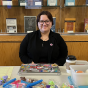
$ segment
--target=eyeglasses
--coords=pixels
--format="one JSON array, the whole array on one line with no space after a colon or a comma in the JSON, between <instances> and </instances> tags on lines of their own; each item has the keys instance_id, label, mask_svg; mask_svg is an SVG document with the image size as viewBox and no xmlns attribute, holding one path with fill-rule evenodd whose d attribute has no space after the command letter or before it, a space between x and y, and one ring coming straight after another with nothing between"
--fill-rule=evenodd
<instances>
[{"instance_id":1,"label":"eyeglasses","mask_svg":"<svg viewBox=\"0 0 88 88\"><path fill-rule=\"evenodd\" d=\"M50 21L48 20L42 21L44 20L40 20L39 22L41 25L45 23L44 22L48 25L50 24Z\"/></svg>"}]
</instances>

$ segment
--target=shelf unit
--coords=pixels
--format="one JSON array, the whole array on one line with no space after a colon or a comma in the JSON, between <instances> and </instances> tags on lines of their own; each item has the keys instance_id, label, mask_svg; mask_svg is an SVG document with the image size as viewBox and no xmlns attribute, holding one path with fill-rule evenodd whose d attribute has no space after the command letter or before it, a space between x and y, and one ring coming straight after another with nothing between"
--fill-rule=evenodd
<instances>
[{"instance_id":1,"label":"shelf unit","mask_svg":"<svg viewBox=\"0 0 88 88\"><path fill-rule=\"evenodd\" d=\"M12 1L13 5L9 8L6 6L2 6L0 3L0 15L1 19L0 24L0 32L6 32L6 18L16 18L17 20L17 32L20 33L24 33L24 16L36 16L37 18L37 16L41 11L45 10L46 12L46 10L50 12L51 12L52 16L55 17L56 17L56 32L57 32L59 28L60 30L60 20L59 22L60 16L60 0L57 0L57 6L47 6L47 0L43 0L43 4L41 8L42 9L25 9L25 6L19 6L18 0L14 0ZM38 28L36 25L36 30L38 30Z\"/></svg>"},{"instance_id":2,"label":"shelf unit","mask_svg":"<svg viewBox=\"0 0 88 88\"><path fill-rule=\"evenodd\" d=\"M75 32L84 32L84 19L87 18L88 18L88 5L86 5L86 0L75 0L75 5L71 6L65 6L65 0L61 0L60 8L61 10L61 14L60 12L61 16L61 21L60 22L61 28L61 32L65 32L62 30L65 29L65 18L76 18L75 27Z\"/></svg>"},{"instance_id":3,"label":"shelf unit","mask_svg":"<svg viewBox=\"0 0 88 88\"><path fill-rule=\"evenodd\" d=\"M8 9L7 6L2 6L0 2L0 15L1 19L0 24L0 33L2 29L2 32L6 32L6 18L16 18L17 20L17 32L20 33L24 33L24 16L37 16L41 11L45 10L50 11L53 17L56 17L56 32L63 32L64 27L65 23L64 24L65 18L76 18L75 32L84 32L84 19L87 18L88 18L88 5L86 5L86 0L75 0L75 6L65 6L65 0L57 0L57 6L47 6L47 0L43 0L43 7L42 5L41 9L25 9L25 6L19 6L18 1L19 0L14 0L12 1L13 5L12 4L11 8ZM36 26L36 30L38 29Z\"/></svg>"}]
</instances>

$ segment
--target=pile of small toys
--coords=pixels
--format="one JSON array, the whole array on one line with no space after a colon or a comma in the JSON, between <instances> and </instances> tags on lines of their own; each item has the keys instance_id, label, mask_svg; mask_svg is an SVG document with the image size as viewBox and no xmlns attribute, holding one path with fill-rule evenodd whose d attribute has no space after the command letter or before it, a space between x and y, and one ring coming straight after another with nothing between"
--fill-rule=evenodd
<instances>
[{"instance_id":1,"label":"pile of small toys","mask_svg":"<svg viewBox=\"0 0 88 88\"><path fill-rule=\"evenodd\" d=\"M47 83L42 80L43 79L39 80L31 78L27 78L27 79L24 77L20 77L20 80L16 80L16 78L12 79L8 81L7 80L8 76L3 76L0 81L0 85L4 86L2 87L4 88L74 88L74 87L70 85L66 85L64 84L60 87L60 86L55 84L55 82L51 80Z\"/></svg>"},{"instance_id":2,"label":"pile of small toys","mask_svg":"<svg viewBox=\"0 0 88 88\"><path fill-rule=\"evenodd\" d=\"M0 80L0 85L4 85L2 84L6 83L6 81L8 77L9 76L3 76Z\"/></svg>"},{"instance_id":3,"label":"pile of small toys","mask_svg":"<svg viewBox=\"0 0 88 88\"><path fill-rule=\"evenodd\" d=\"M74 86L72 85L68 85L64 83L63 83L61 87L62 88L74 88Z\"/></svg>"}]
</instances>

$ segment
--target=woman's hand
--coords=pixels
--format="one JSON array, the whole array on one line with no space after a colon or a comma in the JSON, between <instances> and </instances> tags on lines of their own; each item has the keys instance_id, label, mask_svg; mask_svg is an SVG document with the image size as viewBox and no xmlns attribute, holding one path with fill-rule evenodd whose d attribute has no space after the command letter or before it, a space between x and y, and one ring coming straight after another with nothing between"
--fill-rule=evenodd
<instances>
[{"instance_id":1,"label":"woman's hand","mask_svg":"<svg viewBox=\"0 0 88 88\"><path fill-rule=\"evenodd\" d=\"M35 64L32 60L32 63L30 64Z\"/></svg>"}]
</instances>

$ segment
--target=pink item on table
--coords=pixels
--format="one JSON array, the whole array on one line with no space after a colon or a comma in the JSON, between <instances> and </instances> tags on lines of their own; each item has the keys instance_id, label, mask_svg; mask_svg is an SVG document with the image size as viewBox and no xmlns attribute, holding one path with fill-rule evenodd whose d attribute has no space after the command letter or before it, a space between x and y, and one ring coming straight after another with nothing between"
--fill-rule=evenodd
<instances>
[{"instance_id":1,"label":"pink item on table","mask_svg":"<svg viewBox=\"0 0 88 88\"><path fill-rule=\"evenodd\" d=\"M67 85L71 87L69 88L74 88L74 86L72 85Z\"/></svg>"},{"instance_id":2,"label":"pink item on table","mask_svg":"<svg viewBox=\"0 0 88 88\"><path fill-rule=\"evenodd\" d=\"M12 84L16 84L22 81L20 80L18 80L11 83Z\"/></svg>"},{"instance_id":3,"label":"pink item on table","mask_svg":"<svg viewBox=\"0 0 88 88\"><path fill-rule=\"evenodd\" d=\"M25 83L18 83L17 85L16 83L17 87L15 88L21 87L22 88L22 86L25 86Z\"/></svg>"}]
</instances>

